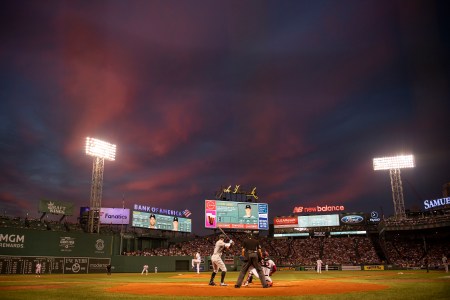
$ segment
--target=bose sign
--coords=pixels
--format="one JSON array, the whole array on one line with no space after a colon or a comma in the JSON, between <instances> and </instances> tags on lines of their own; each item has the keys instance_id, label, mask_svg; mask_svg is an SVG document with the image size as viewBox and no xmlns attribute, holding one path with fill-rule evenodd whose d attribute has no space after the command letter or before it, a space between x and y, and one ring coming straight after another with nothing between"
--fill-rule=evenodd
<instances>
[{"instance_id":1,"label":"bose sign","mask_svg":"<svg viewBox=\"0 0 450 300\"><path fill-rule=\"evenodd\" d=\"M129 223L130 210L129 209L121 208L101 208L100 211L100 220L101 224L109 224L128 225Z\"/></svg>"}]
</instances>

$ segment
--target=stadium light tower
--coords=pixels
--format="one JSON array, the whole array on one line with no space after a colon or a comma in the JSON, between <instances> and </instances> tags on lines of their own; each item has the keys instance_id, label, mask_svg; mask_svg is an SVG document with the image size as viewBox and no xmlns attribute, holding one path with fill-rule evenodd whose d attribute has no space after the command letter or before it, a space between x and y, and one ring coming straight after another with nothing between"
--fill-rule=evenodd
<instances>
[{"instance_id":1,"label":"stadium light tower","mask_svg":"<svg viewBox=\"0 0 450 300\"><path fill-rule=\"evenodd\" d=\"M88 231L92 233L95 232L100 233L100 219L99 221L100 214L102 191L104 164L105 159L112 161L115 161L116 145L111 144L94 138L86 137L86 154L92 156L93 156L93 168L90 201L90 206L88 222Z\"/></svg>"},{"instance_id":2,"label":"stadium light tower","mask_svg":"<svg viewBox=\"0 0 450 300\"><path fill-rule=\"evenodd\" d=\"M401 177L400 173L400 169L405 168L411 168L415 167L415 164L413 155L401 155L399 156L391 157L373 158L373 167L375 171L380 170L390 170L390 175L392 191L395 216L396 219L403 219L406 217L405 210Z\"/></svg>"}]
</instances>

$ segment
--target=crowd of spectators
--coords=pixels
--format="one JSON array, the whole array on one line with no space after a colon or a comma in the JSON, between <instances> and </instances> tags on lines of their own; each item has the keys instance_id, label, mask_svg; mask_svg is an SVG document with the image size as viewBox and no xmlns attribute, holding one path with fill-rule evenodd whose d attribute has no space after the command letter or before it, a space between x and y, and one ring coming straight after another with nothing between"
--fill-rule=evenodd
<instances>
[{"instance_id":1,"label":"crowd of spectators","mask_svg":"<svg viewBox=\"0 0 450 300\"><path fill-rule=\"evenodd\" d=\"M420 267L425 268L427 263L430 269L436 268L443 264L442 263L441 259L443 255L448 255L450 252L450 241L443 239L436 239L412 238L399 235L388 238L384 242L385 252L389 262L398 266L409 268L416 268Z\"/></svg>"},{"instance_id":2,"label":"crowd of spectators","mask_svg":"<svg viewBox=\"0 0 450 300\"><path fill-rule=\"evenodd\" d=\"M372 240L366 236L346 236L344 237L318 237L290 239L278 239L267 237L260 237L259 240L262 246L270 255L278 266L307 266L315 265L317 259L321 258L325 265L349 265L380 264L384 263L377 254ZM423 242L403 239L385 241L386 255L389 259L389 263L403 267L424 267L426 254L429 259L429 268L435 268L441 265L441 255L448 253L450 249L450 242L430 242L426 253L424 249ZM147 250L126 253L126 255L169 256L192 256L198 251L204 256L212 255L217 236L211 235L203 237L197 237L189 241L171 245L167 248L145 249ZM243 234L239 233L232 233L232 238L236 243L223 255L230 256L240 256Z\"/></svg>"},{"instance_id":3,"label":"crowd of spectators","mask_svg":"<svg viewBox=\"0 0 450 300\"><path fill-rule=\"evenodd\" d=\"M377 264L381 263L375 251L369 238L357 236L349 237L331 237L311 238L289 239L276 239L268 237L260 237L259 240L264 250L268 252L277 265L286 266L315 265L317 259L321 258L325 264L335 265L346 264ZM203 256L208 256L212 254L217 237L212 236L196 237L195 239L174 245L171 245L167 248L146 249L142 251L135 251L124 253L128 255L161 256L169 255L184 256L193 256L195 252L199 251ZM241 253L241 245L245 234L239 233L232 233L232 238L235 244L224 254L230 256L239 256Z\"/></svg>"},{"instance_id":4,"label":"crowd of spectators","mask_svg":"<svg viewBox=\"0 0 450 300\"><path fill-rule=\"evenodd\" d=\"M52 220L47 218L31 218L27 217L23 218L17 217L0 216L0 227L10 227L19 228L40 230L57 231L83 231L83 230L79 223L75 223L67 221Z\"/></svg>"},{"instance_id":5,"label":"crowd of spectators","mask_svg":"<svg viewBox=\"0 0 450 300\"><path fill-rule=\"evenodd\" d=\"M440 224L438 223L446 224L450 224L450 210L441 210L438 212L430 212L426 214L422 213L414 215L415 216L410 215L406 218L399 219L394 217L386 218L380 222L380 227L387 226L416 226L421 225Z\"/></svg>"},{"instance_id":6,"label":"crowd of spectators","mask_svg":"<svg viewBox=\"0 0 450 300\"><path fill-rule=\"evenodd\" d=\"M304 238L287 240L271 239L272 247L276 249L278 265L291 265L295 266L302 265L314 265L319 257L326 264L330 265L353 264L379 264L380 260L374 249L372 242L367 236L348 236L344 237L320 237Z\"/></svg>"}]
</instances>

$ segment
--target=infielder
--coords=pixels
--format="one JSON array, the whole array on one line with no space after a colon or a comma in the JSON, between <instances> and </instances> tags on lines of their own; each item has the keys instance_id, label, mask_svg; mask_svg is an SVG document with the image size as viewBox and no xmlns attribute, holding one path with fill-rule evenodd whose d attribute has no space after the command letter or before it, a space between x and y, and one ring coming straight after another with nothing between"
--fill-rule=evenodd
<instances>
[{"instance_id":1,"label":"infielder","mask_svg":"<svg viewBox=\"0 0 450 300\"><path fill-rule=\"evenodd\" d=\"M320 258L317 260L317 273L322 273L322 269L321 271L323 262Z\"/></svg>"},{"instance_id":2,"label":"infielder","mask_svg":"<svg viewBox=\"0 0 450 300\"><path fill-rule=\"evenodd\" d=\"M145 272L147 276L148 274L148 266L146 263L143 267L143 271L142 269L141 275L145 274L143 273Z\"/></svg>"},{"instance_id":3,"label":"infielder","mask_svg":"<svg viewBox=\"0 0 450 300\"><path fill-rule=\"evenodd\" d=\"M223 252L225 248L229 248L233 243L232 239L228 243L224 243L225 235L221 234L220 236L219 234L219 240L216 242L213 255L211 256L211 260L213 268L213 272L212 272L210 280L209 285L214 286L215 286L214 279L220 268L221 272L221 281L220 286L226 286L228 285L224 283L225 274L226 276L227 269L224 263L221 258Z\"/></svg>"},{"instance_id":4,"label":"infielder","mask_svg":"<svg viewBox=\"0 0 450 300\"><path fill-rule=\"evenodd\" d=\"M198 275L200 270L201 257L199 252L197 251L195 255L194 254L194 259L192 259L192 268L194 269L196 265L196 271Z\"/></svg>"},{"instance_id":5,"label":"infielder","mask_svg":"<svg viewBox=\"0 0 450 300\"><path fill-rule=\"evenodd\" d=\"M276 265L273 260L269 259L269 254L266 252L263 253L263 258L261 261L261 266L268 286L273 286L273 281L271 277L272 274L276 272ZM252 265L249 270L249 273L246 282L242 285L244 286L248 286L248 284L252 282L253 275L259 278L259 276L257 271Z\"/></svg>"}]
</instances>

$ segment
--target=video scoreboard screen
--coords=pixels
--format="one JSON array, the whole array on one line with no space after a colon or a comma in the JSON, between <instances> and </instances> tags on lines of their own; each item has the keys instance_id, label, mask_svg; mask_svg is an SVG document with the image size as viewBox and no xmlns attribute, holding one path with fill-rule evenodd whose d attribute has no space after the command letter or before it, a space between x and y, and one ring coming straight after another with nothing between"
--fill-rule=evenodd
<instances>
[{"instance_id":1,"label":"video scoreboard screen","mask_svg":"<svg viewBox=\"0 0 450 300\"><path fill-rule=\"evenodd\" d=\"M339 214L330 214L328 215L320 215L300 216L278 217L274 218L274 228L300 228L321 227L325 227L338 226L340 225L339 218Z\"/></svg>"},{"instance_id":2,"label":"video scoreboard screen","mask_svg":"<svg viewBox=\"0 0 450 300\"><path fill-rule=\"evenodd\" d=\"M268 230L269 226L268 221L268 204L264 203L236 202L231 201L209 200L205 200L205 228L212 228L210 229L219 228L241 229L260 230Z\"/></svg>"},{"instance_id":3,"label":"video scoreboard screen","mask_svg":"<svg viewBox=\"0 0 450 300\"><path fill-rule=\"evenodd\" d=\"M177 217L168 215L154 214L149 212L133 211L132 214L132 226L137 227L155 229L173 231L188 232L192 232L192 220L188 218Z\"/></svg>"},{"instance_id":4,"label":"video scoreboard screen","mask_svg":"<svg viewBox=\"0 0 450 300\"><path fill-rule=\"evenodd\" d=\"M334 226L338 226L340 225L339 220L339 215L337 214L332 214L328 215L319 215L303 216L299 216L299 227L319 227Z\"/></svg>"}]
</instances>

